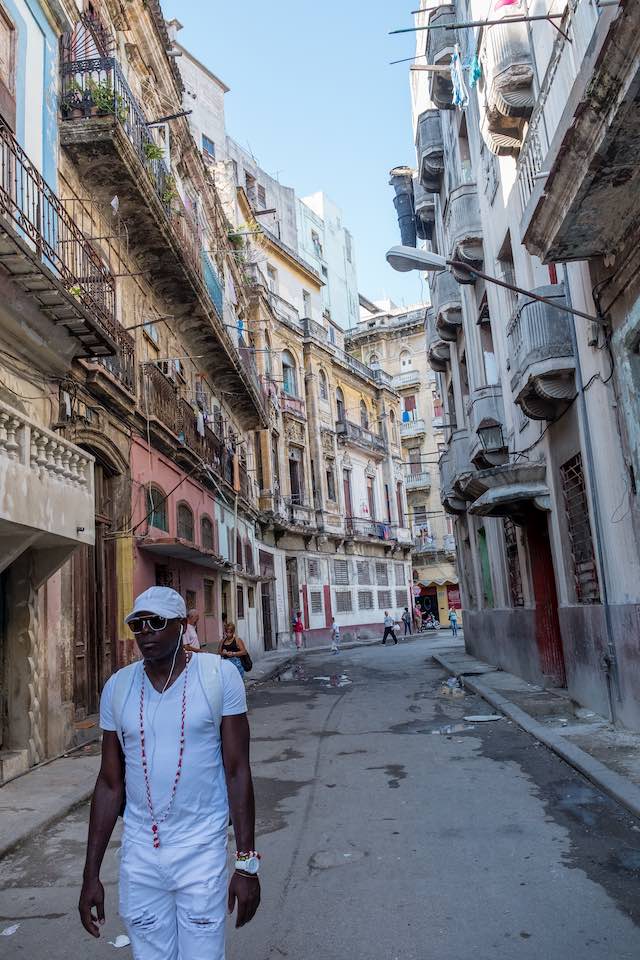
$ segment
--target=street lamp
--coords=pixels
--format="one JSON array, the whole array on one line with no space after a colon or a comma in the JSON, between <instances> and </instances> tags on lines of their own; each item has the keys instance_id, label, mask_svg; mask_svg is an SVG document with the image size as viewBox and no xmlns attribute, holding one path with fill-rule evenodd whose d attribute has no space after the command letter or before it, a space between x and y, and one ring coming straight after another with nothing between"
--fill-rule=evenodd
<instances>
[{"instance_id":1,"label":"street lamp","mask_svg":"<svg viewBox=\"0 0 640 960\"><path fill-rule=\"evenodd\" d=\"M499 424L488 424L477 428L476 432L481 443L484 453L495 453L504 449L505 443L502 426Z\"/></svg>"},{"instance_id":2,"label":"street lamp","mask_svg":"<svg viewBox=\"0 0 640 960\"><path fill-rule=\"evenodd\" d=\"M401 272L408 272L414 270L433 272L438 272L451 268L453 273L460 272L467 274L471 278L480 278L486 281L522 295L531 300L535 300L546 304L559 310L599 324L604 324L604 319L586 313L547 297L545 297L487 274L459 260L450 260L433 252L407 246L398 245L391 248L386 255L387 261L394 270Z\"/></svg>"}]
</instances>

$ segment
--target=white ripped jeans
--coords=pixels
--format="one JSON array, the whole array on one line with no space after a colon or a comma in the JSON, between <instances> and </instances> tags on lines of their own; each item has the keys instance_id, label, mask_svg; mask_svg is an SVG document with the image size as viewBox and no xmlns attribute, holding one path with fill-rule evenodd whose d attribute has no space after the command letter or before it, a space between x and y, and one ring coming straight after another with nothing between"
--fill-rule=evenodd
<instances>
[{"instance_id":1,"label":"white ripped jeans","mask_svg":"<svg viewBox=\"0 0 640 960\"><path fill-rule=\"evenodd\" d=\"M161 845L157 850L151 844L126 844L121 851L119 890L119 910L130 938L134 960L225 960L225 925L227 898L227 866L226 833L205 845L185 847Z\"/></svg>"}]
</instances>

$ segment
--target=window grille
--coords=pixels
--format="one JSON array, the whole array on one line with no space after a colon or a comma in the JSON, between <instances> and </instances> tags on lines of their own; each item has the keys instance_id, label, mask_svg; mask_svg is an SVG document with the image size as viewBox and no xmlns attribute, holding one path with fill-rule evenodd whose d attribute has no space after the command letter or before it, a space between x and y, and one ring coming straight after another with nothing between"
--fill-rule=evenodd
<instances>
[{"instance_id":1,"label":"window grille","mask_svg":"<svg viewBox=\"0 0 640 960\"><path fill-rule=\"evenodd\" d=\"M373 609L374 605L373 599L373 595L372 591L369 590L365 591L358 591L358 606L360 610L369 610Z\"/></svg>"},{"instance_id":2,"label":"window grille","mask_svg":"<svg viewBox=\"0 0 640 960\"><path fill-rule=\"evenodd\" d=\"M178 538L193 542L194 538L194 522L193 513L189 507L185 504L179 504L177 510L177 534Z\"/></svg>"},{"instance_id":3,"label":"window grille","mask_svg":"<svg viewBox=\"0 0 640 960\"><path fill-rule=\"evenodd\" d=\"M407 599L407 595L406 590L402 589L398 589L396 592L396 606L403 608L408 605Z\"/></svg>"},{"instance_id":4,"label":"window grille","mask_svg":"<svg viewBox=\"0 0 640 960\"><path fill-rule=\"evenodd\" d=\"M201 546L205 549L213 551L214 549L214 533L212 521L207 517L203 517L201 520Z\"/></svg>"},{"instance_id":5,"label":"window grille","mask_svg":"<svg viewBox=\"0 0 640 960\"><path fill-rule=\"evenodd\" d=\"M389 581L388 570L387 564L380 562L376 562L376 581L378 585L388 585Z\"/></svg>"},{"instance_id":6,"label":"window grille","mask_svg":"<svg viewBox=\"0 0 640 960\"><path fill-rule=\"evenodd\" d=\"M352 611L352 598L351 591L336 591L335 596L336 608L336 612L343 613Z\"/></svg>"},{"instance_id":7,"label":"window grille","mask_svg":"<svg viewBox=\"0 0 640 960\"><path fill-rule=\"evenodd\" d=\"M334 562L334 583L344 585L349 584L349 578L348 561L335 559Z\"/></svg>"},{"instance_id":8,"label":"window grille","mask_svg":"<svg viewBox=\"0 0 640 960\"><path fill-rule=\"evenodd\" d=\"M323 599L321 591L310 591L311 609L311 614L322 614L323 610Z\"/></svg>"},{"instance_id":9,"label":"window grille","mask_svg":"<svg viewBox=\"0 0 640 960\"><path fill-rule=\"evenodd\" d=\"M255 573L254 572L254 559L253 548L251 543L245 543L244 549L245 555L245 570L251 574Z\"/></svg>"},{"instance_id":10,"label":"window grille","mask_svg":"<svg viewBox=\"0 0 640 960\"><path fill-rule=\"evenodd\" d=\"M158 487L150 487L147 492L147 501L148 523L150 527L154 527L168 533L167 500L164 493Z\"/></svg>"},{"instance_id":11,"label":"window grille","mask_svg":"<svg viewBox=\"0 0 640 960\"><path fill-rule=\"evenodd\" d=\"M389 590L385 590L381 591L378 591L378 609L387 609L391 608L392 604L392 592Z\"/></svg>"},{"instance_id":12,"label":"window grille","mask_svg":"<svg viewBox=\"0 0 640 960\"><path fill-rule=\"evenodd\" d=\"M398 563L395 568L396 584L399 585L406 585L406 571L404 565Z\"/></svg>"},{"instance_id":13,"label":"window grille","mask_svg":"<svg viewBox=\"0 0 640 960\"><path fill-rule=\"evenodd\" d=\"M524 599L520 561L519 556L517 542L517 529L511 518L504 518L504 524L505 544L511 601L513 607L524 606Z\"/></svg>"},{"instance_id":14,"label":"window grille","mask_svg":"<svg viewBox=\"0 0 640 960\"><path fill-rule=\"evenodd\" d=\"M576 598L579 603L600 603L599 586L594 554L588 506L581 454L579 453L559 467L566 513L566 518L573 564Z\"/></svg>"},{"instance_id":15,"label":"window grille","mask_svg":"<svg viewBox=\"0 0 640 960\"><path fill-rule=\"evenodd\" d=\"M357 561L357 565L358 585L371 585L371 574L370 563L367 561Z\"/></svg>"},{"instance_id":16,"label":"window grille","mask_svg":"<svg viewBox=\"0 0 640 960\"><path fill-rule=\"evenodd\" d=\"M308 559L307 562L308 577L310 581L316 581L320 579L320 561L317 559Z\"/></svg>"}]
</instances>

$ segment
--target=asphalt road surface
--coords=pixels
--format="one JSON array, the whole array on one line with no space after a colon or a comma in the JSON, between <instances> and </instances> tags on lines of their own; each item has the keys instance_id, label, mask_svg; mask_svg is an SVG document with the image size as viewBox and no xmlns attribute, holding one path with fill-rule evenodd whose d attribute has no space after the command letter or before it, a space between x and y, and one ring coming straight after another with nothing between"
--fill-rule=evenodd
<instances>
[{"instance_id":1,"label":"asphalt road surface","mask_svg":"<svg viewBox=\"0 0 640 960\"><path fill-rule=\"evenodd\" d=\"M428 658L430 639L423 638L394 646L378 646L341 653L307 655L302 666L251 693L253 760L259 810L259 846L263 853L263 907L254 922L240 932L229 931L227 960L494 960L637 959L640 954L640 824L509 721L466 723L463 716L493 712L479 698L449 699L439 692L445 675ZM85 806L0 863L0 931L19 922L14 935L0 939L0 957L57 960L130 957L130 949L109 945L123 929L116 912L117 837L104 864L108 921L101 942L93 942L78 925L76 907L88 810Z\"/></svg>"}]
</instances>

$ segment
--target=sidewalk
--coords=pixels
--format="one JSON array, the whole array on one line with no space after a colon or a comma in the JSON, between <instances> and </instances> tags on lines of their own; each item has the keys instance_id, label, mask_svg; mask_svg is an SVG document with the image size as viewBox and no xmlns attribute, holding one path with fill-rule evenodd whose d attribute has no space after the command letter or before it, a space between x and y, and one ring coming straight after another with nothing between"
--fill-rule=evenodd
<instances>
[{"instance_id":1,"label":"sidewalk","mask_svg":"<svg viewBox=\"0 0 640 960\"><path fill-rule=\"evenodd\" d=\"M505 715L581 773L596 786L621 804L635 816L640 818L640 735L613 726L598 714L580 707L561 691L551 691L500 670L467 654L461 643L432 653L433 659L452 675L458 677L466 688L481 696L495 709Z\"/></svg>"}]
</instances>

